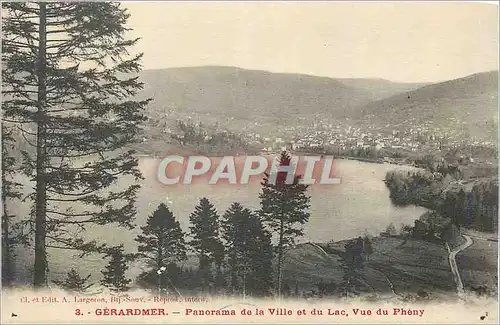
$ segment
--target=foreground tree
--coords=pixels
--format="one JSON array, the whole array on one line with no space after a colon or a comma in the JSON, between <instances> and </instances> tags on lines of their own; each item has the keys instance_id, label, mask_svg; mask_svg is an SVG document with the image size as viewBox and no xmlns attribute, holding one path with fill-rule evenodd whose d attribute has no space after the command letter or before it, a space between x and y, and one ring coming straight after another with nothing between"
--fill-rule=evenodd
<instances>
[{"instance_id":1,"label":"foreground tree","mask_svg":"<svg viewBox=\"0 0 500 325\"><path fill-rule=\"evenodd\" d=\"M66 278L61 281L55 281L53 282L61 287L65 290L72 292L83 292L87 289L93 285L88 283L88 281L91 275L91 274L85 277L81 277L79 273L74 269L72 268L67 274Z\"/></svg>"},{"instance_id":2,"label":"foreground tree","mask_svg":"<svg viewBox=\"0 0 500 325\"><path fill-rule=\"evenodd\" d=\"M125 253L123 246L118 246L107 249L109 250L104 257L109 258L109 262L106 266L104 271L102 271L103 277L101 284L116 292L121 292L126 291L130 289L129 285L132 281L126 277L126 273L128 269L128 264L132 258L132 255Z\"/></svg>"},{"instance_id":3,"label":"foreground tree","mask_svg":"<svg viewBox=\"0 0 500 325\"><path fill-rule=\"evenodd\" d=\"M12 179L15 172L15 159L12 155L12 151L14 146L14 140L12 134L12 130L7 130L6 125L2 125L2 164L1 168L2 172L2 210L3 208L1 228L2 226L2 274L2 286L7 287L13 284L15 271L14 264L14 252L15 244L18 243L20 238L13 232L13 220L14 216L9 213L7 206L7 201L20 198L20 194L18 190L19 184Z\"/></svg>"},{"instance_id":4,"label":"foreground tree","mask_svg":"<svg viewBox=\"0 0 500 325\"><path fill-rule=\"evenodd\" d=\"M275 183L271 179L268 173L262 183L262 191L260 195L261 203L260 216L266 225L277 238L277 243L276 247L277 255L277 293L281 297L281 282L284 250L294 244L296 238L303 236L303 226L309 219L310 197L306 194L308 186L299 183L300 176L294 176L292 184L287 184L286 180L287 176L287 172L279 171L276 176ZM283 152L280 157L279 164L282 167L291 166L292 162L289 153Z\"/></svg>"},{"instance_id":5,"label":"foreground tree","mask_svg":"<svg viewBox=\"0 0 500 325\"><path fill-rule=\"evenodd\" d=\"M358 290L362 287L364 264L364 255L363 240L360 236L359 238L348 241L345 245L345 250L341 256L340 262L342 267L344 271L343 281L344 295L348 297L348 294L358 294Z\"/></svg>"},{"instance_id":6,"label":"foreground tree","mask_svg":"<svg viewBox=\"0 0 500 325\"><path fill-rule=\"evenodd\" d=\"M273 269L272 265L273 257L273 247L271 241L271 235L264 227L257 215L252 214L250 218L248 228L249 228L250 238L247 249L249 253L250 267L250 276L247 282L248 291L251 295L260 297L269 296L273 287Z\"/></svg>"},{"instance_id":7,"label":"foreground tree","mask_svg":"<svg viewBox=\"0 0 500 325\"><path fill-rule=\"evenodd\" d=\"M96 242L86 242L81 235L87 225L102 225L115 222L129 228L135 213L134 202L139 185L133 185L123 189L113 189L112 185L121 177L141 178L136 159L129 150L118 151L136 139L143 116L142 111L149 100L137 101L129 100L143 87L133 75L139 71L141 54L132 56L128 52L138 39L125 40L126 24L129 15L118 2L2 2L2 51L2 105L4 120L16 126L31 149L24 152L24 172L36 184L31 197L34 201L33 220L35 254L34 287L45 287L47 265L46 248L75 249L84 252L103 251L104 247Z\"/></svg>"},{"instance_id":8,"label":"foreground tree","mask_svg":"<svg viewBox=\"0 0 500 325\"><path fill-rule=\"evenodd\" d=\"M138 256L145 259L150 269L141 274L140 278L146 282L158 281L157 285L161 288L165 287L169 284L166 278L163 282L160 277L169 277L170 280L179 276L174 273L181 270L175 267L176 263L181 262L187 259L185 238L179 223L165 204L161 203L158 207L148 219L145 226L141 227L142 234L137 236L135 240L139 243L138 249L139 253ZM165 272L158 274L158 270L165 268Z\"/></svg>"},{"instance_id":9,"label":"foreground tree","mask_svg":"<svg viewBox=\"0 0 500 325\"><path fill-rule=\"evenodd\" d=\"M223 216L222 229L223 227L223 237L226 243L225 247L227 252L227 266L230 276L230 291L244 296L248 295L265 296L269 294L272 284L272 248L269 236L265 231L258 217L248 209L243 207L240 203L233 203Z\"/></svg>"},{"instance_id":10,"label":"foreground tree","mask_svg":"<svg viewBox=\"0 0 500 325\"><path fill-rule=\"evenodd\" d=\"M374 248L372 242L368 236L369 235L364 235L363 240L363 250L366 260L369 260L370 255L374 252Z\"/></svg>"},{"instance_id":11,"label":"foreground tree","mask_svg":"<svg viewBox=\"0 0 500 325\"><path fill-rule=\"evenodd\" d=\"M223 247L219 237L219 217L215 208L211 202L206 198L201 198L199 205L195 207L195 211L190 216L190 221L192 225L190 228L192 240L189 243L199 257L199 274L202 281L202 290L205 291L214 286L214 274L213 270L217 265L222 263L221 257L223 256Z\"/></svg>"},{"instance_id":12,"label":"foreground tree","mask_svg":"<svg viewBox=\"0 0 500 325\"><path fill-rule=\"evenodd\" d=\"M225 242L225 247L228 252L227 257L227 266L230 277L229 286L230 290L233 294L238 293L244 293L246 289L245 285L246 285L245 281L250 263L246 248L247 241L249 241L248 226L248 220L251 212L238 203L233 203L224 214L222 224L223 234L222 236Z\"/></svg>"},{"instance_id":13,"label":"foreground tree","mask_svg":"<svg viewBox=\"0 0 500 325\"><path fill-rule=\"evenodd\" d=\"M492 232L498 231L498 203L499 199L498 195L499 191L497 176L490 179L479 182L473 187L469 195L468 203L467 203L470 216L465 218L465 227L473 227L481 231Z\"/></svg>"},{"instance_id":14,"label":"foreground tree","mask_svg":"<svg viewBox=\"0 0 500 325\"><path fill-rule=\"evenodd\" d=\"M389 235L392 236L394 236L398 234L397 230L393 223L390 223L387 227L385 232Z\"/></svg>"}]
</instances>

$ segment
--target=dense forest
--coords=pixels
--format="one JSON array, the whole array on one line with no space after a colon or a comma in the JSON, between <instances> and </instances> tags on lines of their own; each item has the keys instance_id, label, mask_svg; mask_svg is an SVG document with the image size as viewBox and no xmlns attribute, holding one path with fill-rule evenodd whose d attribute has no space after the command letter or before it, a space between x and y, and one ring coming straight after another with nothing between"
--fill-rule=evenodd
<instances>
[{"instance_id":1,"label":"dense forest","mask_svg":"<svg viewBox=\"0 0 500 325\"><path fill-rule=\"evenodd\" d=\"M455 225L490 232L498 231L498 179L494 177L484 178L466 181L457 178L457 168L436 167L434 172L427 170L409 172L393 171L387 173L385 182L390 191L390 196L394 204L404 206L412 204L426 208L450 219Z\"/></svg>"}]
</instances>

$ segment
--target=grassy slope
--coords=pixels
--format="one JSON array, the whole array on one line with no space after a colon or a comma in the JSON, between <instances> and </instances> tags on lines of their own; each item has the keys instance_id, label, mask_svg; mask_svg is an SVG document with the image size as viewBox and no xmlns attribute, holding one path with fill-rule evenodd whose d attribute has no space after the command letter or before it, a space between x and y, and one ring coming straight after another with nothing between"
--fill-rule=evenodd
<instances>
[{"instance_id":1,"label":"grassy slope","mask_svg":"<svg viewBox=\"0 0 500 325\"><path fill-rule=\"evenodd\" d=\"M448 262L448 253L445 247L422 241L410 240L402 246L398 247L403 241L402 239L377 237L373 239L374 252L370 257L364 271L364 278L367 292L390 293L391 289L388 279L393 283L395 291L399 294L415 293L422 289L435 295L439 295L456 290ZM292 288L297 280L302 291L317 290L316 285L319 281L328 282L332 281L338 284L342 281L343 272L339 260L338 252L343 250L344 242L329 243L326 249L330 256L325 255L319 249L308 244L300 245L288 253L285 263L284 277L290 284Z\"/></svg>"},{"instance_id":2,"label":"grassy slope","mask_svg":"<svg viewBox=\"0 0 500 325\"><path fill-rule=\"evenodd\" d=\"M375 253L370 257L369 266L384 272L389 279L393 282L396 292L400 293L407 292L416 292L421 289L434 292L441 292L454 290L455 286L451 275L451 271L448 262L448 253L445 247L432 243L416 240L411 240L402 246L398 247L402 242L402 239L386 238L378 238L374 240Z\"/></svg>"},{"instance_id":3,"label":"grassy slope","mask_svg":"<svg viewBox=\"0 0 500 325\"><path fill-rule=\"evenodd\" d=\"M466 289L473 287L486 286L490 289L497 290L497 280L498 265L497 261L498 257L498 242L480 239L473 237L474 244L457 255L457 264L460 270L465 288Z\"/></svg>"}]
</instances>

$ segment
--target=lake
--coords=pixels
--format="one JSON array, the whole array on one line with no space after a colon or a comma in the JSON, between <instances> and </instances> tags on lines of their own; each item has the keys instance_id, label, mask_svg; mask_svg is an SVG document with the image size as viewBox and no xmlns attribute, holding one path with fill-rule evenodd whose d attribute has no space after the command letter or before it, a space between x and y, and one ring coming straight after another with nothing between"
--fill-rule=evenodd
<instances>
[{"instance_id":1,"label":"lake","mask_svg":"<svg viewBox=\"0 0 500 325\"><path fill-rule=\"evenodd\" d=\"M342 159L335 162L335 174L343 180L341 184L311 186L309 192L311 199L310 220L306 227L306 236L303 240L320 242L350 238L357 236L366 231L374 235L384 230L391 221L398 227L402 223L409 224L426 210L415 206L402 208L393 206L389 197L389 192L383 181L387 171L398 169L411 170L411 167L396 165L371 163ZM159 183L155 176L158 160L152 159L141 159L140 168L144 175L145 179L138 202L139 211L143 212L138 218L139 223L162 202L168 204L174 214L179 220L183 229L188 230L189 215L201 197L207 197L221 213L234 202L239 202L248 207L255 209L259 208L259 194L261 190L260 182L252 182L247 185L209 185L205 183L188 185L166 186Z\"/></svg>"}]
</instances>

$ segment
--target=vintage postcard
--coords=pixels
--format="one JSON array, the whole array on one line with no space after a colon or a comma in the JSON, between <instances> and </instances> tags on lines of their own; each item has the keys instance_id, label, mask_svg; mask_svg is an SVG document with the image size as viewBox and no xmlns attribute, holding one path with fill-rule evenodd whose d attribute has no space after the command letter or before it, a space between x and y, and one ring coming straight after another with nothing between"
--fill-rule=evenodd
<instances>
[{"instance_id":1,"label":"vintage postcard","mask_svg":"<svg viewBox=\"0 0 500 325\"><path fill-rule=\"evenodd\" d=\"M213 2L90 2L65 1L36 2L2 1L1 153L2 170L1 323L312 323L498 323L498 119L499 3L465 2L335 1Z\"/></svg>"}]
</instances>

